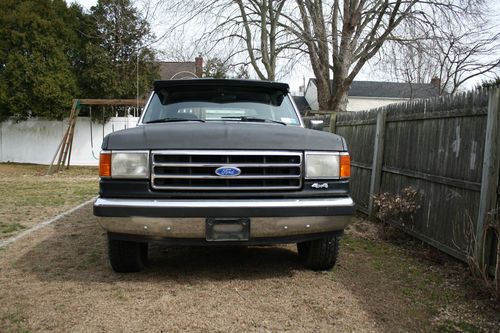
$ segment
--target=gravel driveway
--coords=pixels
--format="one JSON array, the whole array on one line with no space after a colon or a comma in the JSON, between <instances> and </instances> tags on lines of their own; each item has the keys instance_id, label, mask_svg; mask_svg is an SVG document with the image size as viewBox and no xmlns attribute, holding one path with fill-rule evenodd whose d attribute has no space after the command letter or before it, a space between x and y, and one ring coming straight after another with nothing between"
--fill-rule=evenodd
<instances>
[{"instance_id":1,"label":"gravel driveway","mask_svg":"<svg viewBox=\"0 0 500 333\"><path fill-rule=\"evenodd\" d=\"M0 332L30 332L47 331L70 332L169 332L181 331L200 332L256 331L260 332L343 331L379 332L396 331L426 331L470 325L474 328L496 329L500 319L483 299L472 300L461 284L463 269L459 264L445 265L414 258L405 250L392 245L358 236L369 227L361 223L348 233L341 246L341 254L337 265L332 272L313 272L305 269L299 264L294 246L236 248L169 248L153 246L151 252L151 265L140 273L123 275L112 272L107 261L104 233L97 224L89 205L54 224L0 250Z\"/></svg>"}]
</instances>

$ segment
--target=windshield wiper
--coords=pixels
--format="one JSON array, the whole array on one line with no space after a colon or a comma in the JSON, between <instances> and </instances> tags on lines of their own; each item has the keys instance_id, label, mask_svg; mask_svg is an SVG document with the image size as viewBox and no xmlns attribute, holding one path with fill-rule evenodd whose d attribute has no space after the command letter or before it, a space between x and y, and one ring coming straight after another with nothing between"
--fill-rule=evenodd
<instances>
[{"instance_id":1,"label":"windshield wiper","mask_svg":"<svg viewBox=\"0 0 500 333\"><path fill-rule=\"evenodd\" d=\"M281 124L286 126L287 124L284 122L274 120L270 119L253 117L241 116L223 116L222 119L234 119L245 122L265 122L276 123Z\"/></svg>"},{"instance_id":2,"label":"windshield wiper","mask_svg":"<svg viewBox=\"0 0 500 333\"><path fill-rule=\"evenodd\" d=\"M201 122L205 123L205 120L199 119L195 119L177 118L163 118L159 119L153 120L146 122L146 124L155 123L174 122L194 121Z\"/></svg>"}]
</instances>

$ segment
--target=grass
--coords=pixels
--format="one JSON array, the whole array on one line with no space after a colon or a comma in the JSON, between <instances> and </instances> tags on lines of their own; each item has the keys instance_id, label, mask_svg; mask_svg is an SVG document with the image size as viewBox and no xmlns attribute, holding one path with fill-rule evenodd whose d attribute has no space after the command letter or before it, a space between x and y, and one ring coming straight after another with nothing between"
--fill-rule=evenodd
<instances>
[{"instance_id":1,"label":"grass","mask_svg":"<svg viewBox=\"0 0 500 333\"><path fill-rule=\"evenodd\" d=\"M350 227L342 241L337 267L327 272L311 272L300 265L293 245L274 247L174 249L156 245L151 247L151 265L141 273L126 275L113 273L106 258L105 237L89 207L70 216L56 227L40 230L41 242L20 241L19 246L6 248L0 256L0 312L0 331L14 332L26 328L36 331L156 331L178 331L180 327L188 331L216 331L223 327L230 331L280 331L441 332L496 332L500 326L500 312L477 295L471 294L464 265L452 260L438 260L426 253L429 249L414 241L398 242L385 241L373 235L355 232L356 224L364 223L370 228L375 225L360 219ZM122 321L113 321L117 313L126 313L134 328L121 326Z\"/></svg>"},{"instance_id":2,"label":"grass","mask_svg":"<svg viewBox=\"0 0 500 333\"><path fill-rule=\"evenodd\" d=\"M474 288L469 282L468 274L465 265L447 256L442 264L435 263L427 258L429 248L417 241L409 239L403 242L384 241L375 237L364 237L358 233L353 234L348 232L343 238L341 245L342 251L348 252L351 260L344 262L345 267L341 270L336 268L329 273L334 281L348 281L349 277L363 274L372 277L374 281L367 280L365 288L374 292L383 289L390 290L394 298L400 300L402 308L407 308L408 313L403 317L410 318L419 318L419 330L425 331L448 332L478 332L484 330L480 328L482 323L477 317L477 308L471 304L471 295L475 294ZM474 299L476 305L486 303L487 300ZM380 306L374 301L374 307ZM377 295L382 299L385 295ZM489 317L485 312L484 317ZM497 314L495 320L499 319Z\"/></svg>"},{"instance_id":3,"label":"grass","mask_svg":"<svg viewBox=\"0 0 500 333\"><path fill-rule=\"evenodd\" d=\"M30 227L96 195L98 187L97 167L72 167L64 172L47 176L47 166L39 165L5 163L0 165L0 196L2 200L0 207L0 238L12 236L17 232Z\"/></svg>"},{"instance_id":4,"label":"grass","mask_svg":"<svg viewBox=\"0 0 500 333\"><path fill-rule=\"evenodd\" d=\"M25 229L25 226L22 225L16 222L14 223L4 223L0 222L0 234L8 234Z\"/></svg>"},{"instance_id":5,"label":"grass","mask_svg":"<svg viewBox=\"0 0 500 333\"><path fill-rule=\"evenodd\" d=\"M394 247L387 243L378 243L361 239L361 242L370 242L371 266L378 271L383 271L385 275L391 276L397 279L401 287L400 291L419 303L424 303L433 310L436 307L443 305L443 301L447 301L450 297L449 290L442 288L443 284L443 279L442 275L431 267L413 257L408 256L404 256L401 250ZM432 296L439 294L439 297Z\"/></svg>"},{"instance_id":6,"label":"grass","mask_svg":"<svg viewBox=\"0 0 500 333\"><path fill-rule=\"evenodd\" d=\"M438 325L436 329L437 332L450 333L459 332L474 333L478 333L482 331L482 330L475 326L471 324L461 321L456 321L448 320L443 323Z\"/></svg>"},{"instance_id":7,"label":"grass","mask_svg":"<svg viewBox=\"0 0 500 333\"><path fill-rule=\"evenodd\" d=\"M8 314L0 318L0 327L2 332L9 333L30 333L30 330L26 328L24 323L26 319L21 313L21 311L17 311Z\"/></svg>"}]
</instances>

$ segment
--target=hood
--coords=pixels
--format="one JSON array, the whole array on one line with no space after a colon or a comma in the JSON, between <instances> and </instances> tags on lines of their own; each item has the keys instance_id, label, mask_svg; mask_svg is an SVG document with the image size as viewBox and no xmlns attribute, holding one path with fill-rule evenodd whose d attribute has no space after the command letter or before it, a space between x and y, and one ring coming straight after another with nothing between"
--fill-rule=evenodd
<instances>
[{"instance_id":1,"label":"hood","mask_svg":"<svg viewBox=\"0 0 500 333\"><path fill-rule=\"evenodd\" d=\"M343 138L335 134L293 126L285 126L278 124L271 124L236 122L208 122L204 123L194 122L179 122L175 123L165 123L145 125L112 133L104 138L102 146L103 150L138 150L161 149L184 149L188 150L199 149L236 150L240 149L257 150L297 150L342 151L347 150Z\"/></svg>"}]
</instances>

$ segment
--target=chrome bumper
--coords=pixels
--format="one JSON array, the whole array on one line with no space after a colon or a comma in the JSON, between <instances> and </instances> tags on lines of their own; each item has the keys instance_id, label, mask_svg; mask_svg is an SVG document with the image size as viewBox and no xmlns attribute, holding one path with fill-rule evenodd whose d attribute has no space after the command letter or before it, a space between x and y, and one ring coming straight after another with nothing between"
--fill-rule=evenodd
<instances>
[{"instance_id":1,"label":"chrome bumper","mask_svg":"<svg viewBox=\"0 0 500 333\"><path fill-rule=\"evenodd\" d=\"M164 238L205 238L206 218L242 217L250 218L250 232L251 238L280 237L330 232L343 230L349 222L354 211L354 203L350 197L317 199L284 199L250 200L163 200L137 199L112 199L98 198L94 205L94 214L100 217L99 222L104 229L112 233Z\"/></svg>"}]
</instances>

